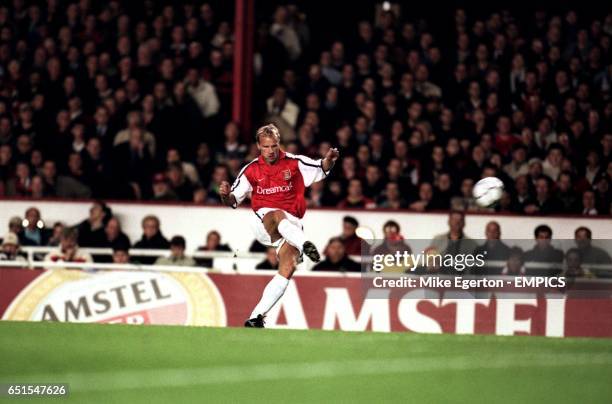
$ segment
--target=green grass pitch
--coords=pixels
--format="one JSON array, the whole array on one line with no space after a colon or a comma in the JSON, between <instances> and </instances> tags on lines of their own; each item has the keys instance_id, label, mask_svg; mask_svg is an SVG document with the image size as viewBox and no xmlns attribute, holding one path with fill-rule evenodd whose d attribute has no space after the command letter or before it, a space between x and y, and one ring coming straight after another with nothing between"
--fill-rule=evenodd
<instances>
[{"instance_id":1,"label":"green grass pitch","mask_svg":"<svg viewBox=\"0 0 612 404\"><path fill-rule=\"evenodd\" d=\"M478 403L612 403L612 339L556 339L537 337L518 337L431 335L404 333L362 333L319 331L259 330L255 329L0 322L0 383L27 382L68 382L71 389L70 397L45 400L50 402L107 403L267 402L345 402ZM14 403L20 400L3 397L0 401ZM45 402L41 397L33 402Z\"/></svg>"}]
</instances>

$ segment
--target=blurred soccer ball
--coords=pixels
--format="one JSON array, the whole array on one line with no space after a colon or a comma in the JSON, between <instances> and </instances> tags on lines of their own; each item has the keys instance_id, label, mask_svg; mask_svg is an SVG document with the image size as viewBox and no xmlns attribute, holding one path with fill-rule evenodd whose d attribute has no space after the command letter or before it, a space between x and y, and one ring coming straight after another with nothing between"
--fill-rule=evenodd
<instances>
[{"instance_id":1,"label":"blurred soccer ball","mask_svg":"<svg viewBox=\"0 0 612 404\"><path fill-rule=\"evenodd\" d=\"M486 177L477 182L474 186L473 191L473 195L478 206L485 207L489 207L498 201L501 197L503 192L504 186L502 181L496 177Z\"/></svg>"}]
</instances>

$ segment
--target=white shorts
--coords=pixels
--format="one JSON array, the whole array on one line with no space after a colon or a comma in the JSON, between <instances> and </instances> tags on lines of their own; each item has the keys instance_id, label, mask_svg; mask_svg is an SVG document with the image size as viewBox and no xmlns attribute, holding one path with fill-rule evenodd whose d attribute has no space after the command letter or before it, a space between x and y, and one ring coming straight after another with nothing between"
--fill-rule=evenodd
<instances>
[{"instance_id":1,"label":"white shorts","mask_svg":"<svg viewBox=\"0 0 612 404\"><path fill-rule=\"evenodd\" d=\"M287 220L302 229L304 228L300 219L281 209L273 208L261 208L252 215L251 226L255 235L255 237L262 245L273 247L276 249L277 255L285 241L282 237L274 242L272 242L269 234L266 230L263 224L263 217L268 213L273 211L280 210L285 214Z\"/></svg>"}]
</instances>

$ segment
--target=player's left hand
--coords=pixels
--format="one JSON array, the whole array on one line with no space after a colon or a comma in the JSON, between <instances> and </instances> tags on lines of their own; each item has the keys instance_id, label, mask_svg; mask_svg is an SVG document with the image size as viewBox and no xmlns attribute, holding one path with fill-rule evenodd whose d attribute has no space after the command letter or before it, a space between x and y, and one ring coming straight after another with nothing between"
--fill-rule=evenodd
<instances>
[{"instance_id":1,"label":"player's left hand","mask_svg":"<svg viewBox=\"0 0 612 404\"><path fill-rule=\"evenodd\" d=\"M337 148L330 148L327 152L324 159L334 162L339 158L339 152Z\"/></svg>"}]
</instances>

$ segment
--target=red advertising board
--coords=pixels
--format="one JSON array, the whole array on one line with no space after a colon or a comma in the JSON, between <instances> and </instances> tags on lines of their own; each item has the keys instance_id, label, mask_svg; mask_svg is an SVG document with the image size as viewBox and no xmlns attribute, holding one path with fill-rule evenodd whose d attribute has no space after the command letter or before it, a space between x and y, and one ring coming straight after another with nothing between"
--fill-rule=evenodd
<instances>
[{"instance_id":1,"label":"red advertising board","mask_svg":"<svg viewBox=\"0 0 612 404\"><path fill-rule=\"evenodd\" d=\"M267 316L267 326L278 328L325 329L474 334L612 337L612 298L584 299L572 298L549 298L543 293L504 294L503 298L490 297L475 299L450 297L439 291L431 290L424 299L413 291L400 298L395 295L388 298L365 298L360 278L344 276L309 276L296 275L290 283L284 297ZM90 273L81 271L0 269L0 315L3 320L92 322L111 323L197 325L202 326L242 326L272 274L252 274L129 272L119 271Z\"/></svg>"}]
</instances>

